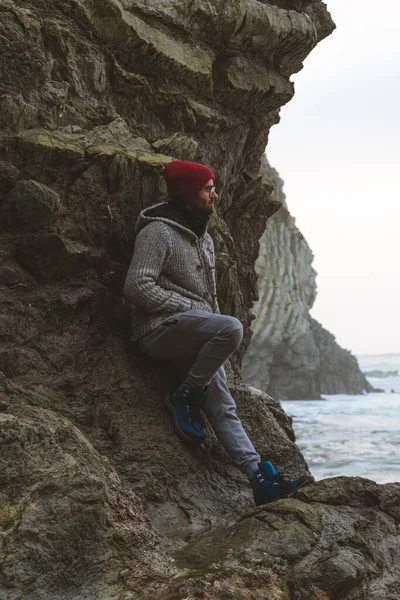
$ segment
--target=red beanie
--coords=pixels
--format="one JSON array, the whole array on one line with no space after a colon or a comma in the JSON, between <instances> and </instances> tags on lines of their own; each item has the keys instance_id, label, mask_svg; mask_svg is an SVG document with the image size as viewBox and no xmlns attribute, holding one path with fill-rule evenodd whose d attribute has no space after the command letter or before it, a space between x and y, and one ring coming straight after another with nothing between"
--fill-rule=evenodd
<instances>
[{"instance_id":1,"label":"red beanie","mask_svg":"<svg viewBox=\"0 0 400 600\"><path fill-rule=\"evenodd\" d=\"M214 172L209 168L201 164L188 161L176 160L167 164L164 169L164 174L170 198L189 199L194 198L210 179L215 180Z\"/></svg>"}]
</instances>

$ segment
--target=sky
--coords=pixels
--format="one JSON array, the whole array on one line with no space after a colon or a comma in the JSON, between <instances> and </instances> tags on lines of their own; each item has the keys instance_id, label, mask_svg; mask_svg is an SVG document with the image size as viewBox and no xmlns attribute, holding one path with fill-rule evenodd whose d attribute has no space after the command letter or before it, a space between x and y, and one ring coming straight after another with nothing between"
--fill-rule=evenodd
<instances>
[{"instance_id":1,"label":"sky","mask_svg":"<svg viewBox=\"0 0 400 600\"><path fill-rule=\"evenodd\" d=\"M268 162L277 169L285 183L284 189L289 209L315 255L313 266L317 272L317 299L310 314L334 335L338 343L355 354L400 353L400 80L400 36L397 31L400 20L400 3L396 0L386 0L383 7L369 0L329 0L328 8L337 26L336 30L316 47L305 61L303 70L292 77L296 92L294 98L281 109L281 122L272 128L267 149Z\"/></svg>"}]
</instances>

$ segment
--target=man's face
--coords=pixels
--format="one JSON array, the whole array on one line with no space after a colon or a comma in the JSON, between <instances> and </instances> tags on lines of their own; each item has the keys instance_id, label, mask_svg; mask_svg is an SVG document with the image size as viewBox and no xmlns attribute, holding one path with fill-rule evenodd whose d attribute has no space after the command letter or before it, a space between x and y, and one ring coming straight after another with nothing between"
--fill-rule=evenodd
<instances>
[{"instance_id":1,"label":"man's face","mask_svg":"<svg viewBox=\"0 0 400 600\"><path fill-rule=\"evenodd\" d=\"M201 212L208 214L212 214L214 211L214 203L218 196L216 192L215 193L214 183L211 178L200 191L197 195L195 199L191 202L192 206Z\"/></svg>"}]
</instances>

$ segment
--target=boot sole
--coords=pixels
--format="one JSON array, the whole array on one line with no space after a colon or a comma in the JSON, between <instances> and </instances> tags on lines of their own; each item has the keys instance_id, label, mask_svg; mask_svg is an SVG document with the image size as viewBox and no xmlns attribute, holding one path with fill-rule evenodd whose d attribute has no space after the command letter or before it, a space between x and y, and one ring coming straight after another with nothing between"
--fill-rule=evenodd
<instances>
[{"instance_id":1,"label":"boot sole","mask_svg":"<svg viewBox=\"0 0 400 600\"><path fill-rule=\"evenodd\" d=\"M164 396L164 403L166 407L168 412L171 416L173 421L174 429L178 436L186 442L193 445L201 445L205 441L205 437L198 439L194 439L188 436L183 432L179 426L178 420L175 412L171 402L169 393L167 392Z\"/></svg>"}]
</instances>

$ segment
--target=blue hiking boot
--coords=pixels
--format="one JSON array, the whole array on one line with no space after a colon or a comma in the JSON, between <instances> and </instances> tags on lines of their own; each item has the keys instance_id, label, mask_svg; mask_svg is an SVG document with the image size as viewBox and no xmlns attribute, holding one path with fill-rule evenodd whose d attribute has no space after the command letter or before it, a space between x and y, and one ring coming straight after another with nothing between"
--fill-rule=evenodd
<instances>
[{"instance_id":1,"label":"blue hiking boot","mask_svg":"<svg viewBox=\"0 0 400 600\"><path fill-rule=\"evenodd\" d=\"M205 433L201 421L200 410L204 402L209 390L208 386L203 389L199 387L194 389L189 384L183 383L174 392L165 394L164 401L168 410L172 416L175 430L184 441L191 443L202 443L205 439Z\"/></svg>"},{"instance_id":2,"label":"blue hiking boot","mask_svg":"<svg viewBox=\"0 0 400 600\"><path fill-rule=\"evenodd\" d=\"M251 485L256 505L266 504L282 498L288 498L301 488L313 482L313 478L307 475L304 475L294 480L284 480L280 474L278 474L272 463L268 461L258 463L259 468L254 474L251 481Z\"/></svg>"}]
</instances>

